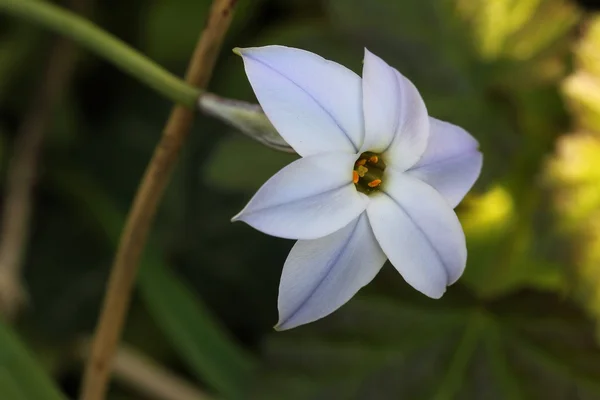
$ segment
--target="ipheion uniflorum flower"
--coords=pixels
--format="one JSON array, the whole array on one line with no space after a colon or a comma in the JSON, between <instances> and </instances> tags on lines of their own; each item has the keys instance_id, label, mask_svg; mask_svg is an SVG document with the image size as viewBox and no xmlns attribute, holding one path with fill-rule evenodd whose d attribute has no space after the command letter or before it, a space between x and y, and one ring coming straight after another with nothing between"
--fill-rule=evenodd
<instances>
[{"instance_id":1,"label":"ipheion uniflorum flower","mask_svg":"<svg viewBox=\"0 0 600 400\"><path fill-rule=\"evenodd\" d=\"M301 157L281 170L264 184L246 206L233 220L240 220L269 235L297 240L284 265L279 290L279 321L275 329L288 329L320 319L343 305L361 288L372 280L388 258L408 284L429 297L440 298L447 288L462 275L466 264L467 253L464 233L453 208L460 202L479 176L482 160L477 141L462 128L430 117L419 92L409 80L377 56L365 50L362 78L343 66L306 51L282 46L268 46L235 50L243 59L247 75L258 100L272 124Z\"/></svg>"}]
</instances>

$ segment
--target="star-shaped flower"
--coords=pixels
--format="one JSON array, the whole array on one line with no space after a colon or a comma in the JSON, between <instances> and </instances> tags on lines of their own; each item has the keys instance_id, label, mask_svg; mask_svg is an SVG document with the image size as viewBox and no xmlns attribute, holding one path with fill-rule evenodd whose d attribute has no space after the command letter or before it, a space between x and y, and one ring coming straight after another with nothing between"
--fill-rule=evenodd
<instances>
[{"instance_id":1,"label":"star-shaped flower","mask_svg":"<svg viewBox=\"0 0 600 400\"><path fill-rule=\"evenodd\" d=\"M346 303L359 289L371 281L388 259L410 285L429 297L438 298L463 274L467 256L464 233L453 208L460 202L479 176L482 160L477 141L461 128L428 116L426 106L414 85L405 77L366 49L362 79L347 68L306 51L279 45L235 50L243 57L246 72L259 102L275 128L302 158L285 167L264 184L241 212L232 220L240 220L265 233L284 238L298 239L285 262L279 289L279 321L275 329L287 329L322 318Z\"/></svg>"}]
</instances>

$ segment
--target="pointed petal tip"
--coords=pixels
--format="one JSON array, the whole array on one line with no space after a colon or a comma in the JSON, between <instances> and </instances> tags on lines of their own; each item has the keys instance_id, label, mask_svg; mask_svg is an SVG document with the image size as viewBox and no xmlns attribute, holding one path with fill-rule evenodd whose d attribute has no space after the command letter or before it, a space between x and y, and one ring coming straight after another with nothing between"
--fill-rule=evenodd
<instances>
[{"instance_id":1,"label":"pointed petal tip","mask_svg":"<svg viewBox=\"0 0 600 400\"><path fill-rule=\"evenodd\" d=\"M273 326L273 329L278 332L281 332L287 330L288 328L282 326L284 325L280 322L277 323L277 324Z\"/></svg>"},{"instance_id":2,"label":"pointed petal tip","mask_svg":"<svg viewBox=\"0 0 600 400\"><path fill-rule=\"evenodd\" d=\"M303 325L302 323L298 324L290 324L290 319L285 319L281 317L279 317L279 319L277 323L273 326L274 331L280 332L288 330L294 328L298 326Z\"/></svg>"},{"instance_id":3,"label":"pointed petal tip","mask_svg":"<svg viewBox=\"0 0 600 400\"><path fill-rule=\"evenodd\" d=\"M245 70L256 97L271 122L289 144L302 156L312 155L329 151L357 152L363 137L363 124L361 100L361 81L358 75L345 67L308 51L279 45L266 46L237 49L242 57L245 65Z\"/></svg>"},{"instance_id":4,"label":"pointed petal tip","mask_svg":"<svg viewBox=\"0 0 600 400\"><path fill-rule=\"evenodd\" d=\"M424 290L420 289L416 290L423 294L429 298L434 300L438 300L442 298L446 291L447 287L448 286L444 286L444 288L440 290L436 288L429 288Z\"/></svg>"},{"instance_id":5,"label":"pointed petal tip","mask_svg":"<svg viewBox=\"0 0 600 400\"><path fill-rule=\"evenodd\" d=\"M446 291L446 287L444 287L444 289L438 292L430 294L428 294L429 297L435 300L438 300L442 298Z\"/></svg>"},{"instance_id":6,"label":"pointed petal tip","mask_svg":"<svg viewBox=\"0 0 600 400\"><path fill-rule=\"evenodd\" d=\"M230 222L237 222L243 220L241 219L243 211L243 210L237 214L232 217L231 216Z\"/></svg>"},{"instance_id":7,"label":"pointed petal tip","mask_svg":"<svg viewBox=\"0 0 600 400\"><path fill-rule=\"evenodd\" d=\"M421 181L406 174L399 174L392 169L386 183L386 195L375 198L367 210L368 216L376 238L392 264L408 284L423 294L433 299L441 298L450 284L462 275L466 261L466 247L464 233L456 215L447 202L434 188Z\"/></svg>"},{"instance_id":8,"label":"pointed petal tip","mask_svg":"<svg viewBox=\"0 0 600 400\"><path fill-rule=\"evenodd\" d=\"M362 61L363 66L364 65L366 61L367 57L370 57L374 55L367 47L364 47L364 53Z\"/></svg>"},{"instance_id":9,"label":"pointed petal tip","mask_svg":"<svg viewBox=\"0 0 600 400\"><path fill-rule=\"evenodd\" d=\"M449 277L449 279L447 283L447 287L445 288L448 288L456 284L458 281L462 276L466 267L466 263L465 261L465 265L460 272Z\"/></svg>"},{"instance_id":10,"label":"pointed petal tip","mask_svg":"<svg viewBox=\"0 0 600 400\"><path fill-rule=\"evenodd\" d=\"M412 82L380 57L365 48L362 79L363 110L365 125L365 137L361 151L386 152L386 165L394 164L399 169L405 170L417 163L427 147L429 132L429 122L427 108L418 90Z\"/></svg>"},{"instance_id":11,"label":"pointed petal tip","mask_svg":"<svg viewBox=\"0 0 600 400\"><path fill-rule=\"evenodd\" d=\"M243 47L245 48L240 47L236 47L232 49L232 52L237 55L242 57L246 56L247 58L252 52L259 51L268 47L275 47L273 46L264 46L260 47Z\"/></svg>"},{"instance_id":12,"label":"pointed petal tip","mask_svg":"<svg viewBox=\"0 0 600 400\"><path fill-rule=\"evenodd\" d=\"M266 45L268 46L248 47L236 47L232 49L232 52L237 55L242 56L250 56L250 53L254 53L259 52L262 50L266 50L270 48L274 48L287 49L287 47L286 46L274 45Z\"/></svg>"}]
</instances>

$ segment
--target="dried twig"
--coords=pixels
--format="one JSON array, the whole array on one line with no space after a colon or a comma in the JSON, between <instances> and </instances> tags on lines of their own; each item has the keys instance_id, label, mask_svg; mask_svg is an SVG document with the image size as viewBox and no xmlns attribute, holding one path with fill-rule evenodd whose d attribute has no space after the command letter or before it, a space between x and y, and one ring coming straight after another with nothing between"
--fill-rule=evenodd
<instances>
[{"instance_id":1,"label":"dried twig","mask_svg":"<svg viewBox=\"0 0 600 400\"><path fill-rule=\"evenodd\" d=\"M51 50L46 70L38 91L33 100L15 139L12 155L8 168L0 232L0 312L8 318L14 318L26 298L20 275L29 234L30 221L33 205L33 189L36 181L38 162L45 132L52 118L54 110L61 98L61 94L70 81L76 58L76 52L72 43L65 39L57 38ZM73 7L82 8L81 4L74 0Z\"/></svg>"},{"instance_id":2,"label":"dried twig","mask_svg":"<svg viewBox=\"0 0 600 400\"><path fill-rule=\"evenodd\" d=\"M211 400L209 396L198 388L168 370L164 367L137 350L122 344L118 346L113 365L113 372L115 380L120 382L124 385L130 387L143 394L145 398L159 400ZM77 350L78 356L85 360L89 355L89 343L84 342L77 346Z\"/></svg>"},{"instance_id":3,"label":"dried twig","mask_svg":"<svg viewBox=\"0 0 600 400\"><path fill-rule=\"evenodd\" d=\"M193 111L182 106L175 106L172 112L139 187L122 234L116 256L112 267L107 289L93 343L91 356L86 366L81 398L85 400L100 400L105 397L113 356L120 337L136 276L141 255L158 205L178 157L179 151L190 130L194 115ZM199 87L205 87L210 77L224 36L229 26L236 0L214 0L206 26L201 35L191 60L186 79L189 84Z\"/></svg>"}]
</instances>

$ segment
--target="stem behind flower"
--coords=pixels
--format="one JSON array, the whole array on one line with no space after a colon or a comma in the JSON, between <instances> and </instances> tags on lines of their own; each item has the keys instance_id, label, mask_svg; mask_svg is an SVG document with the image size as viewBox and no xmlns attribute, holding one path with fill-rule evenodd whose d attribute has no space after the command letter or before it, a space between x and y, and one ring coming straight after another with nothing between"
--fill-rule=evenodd
<instances>
[{"instance_id":1,"label":"stem behind flower","mask_svg":"<svg viewBox=\"0 0 600 400\"><path fill-rule=\"evenodd\" d=\"M183 106L174 106L162 135L143 177L135 197L123 231L111 271L102 310L92 345L91 355L87 363L81 396L82 400L101 400L105 397L112 362L121 333L130 301L140 260L159 202L166 187L184 141L191 127L194 116L194 111ZM191 85L202 88L207 85L225 34L231 22L235 0L214 0L207 23L200 37L190 63L185 81Z\"/></svg>"},{"instance_id":2,"label":"stem behind flower","mask_svg":"<svg viewBox=\"0 0 600 400\"><path fill-rule=\"evenodd\" d=\"M10 15L34 22L69 38L125 71L173 101L191 108L196 107L196 101L201 91L185 82L112 35L78 15L47 2L30 0L0 0L0 11Z\"/></svg>"}]
</instances>

